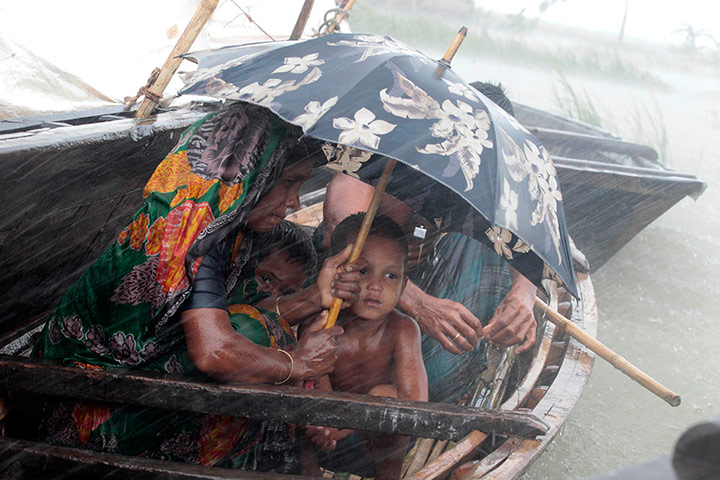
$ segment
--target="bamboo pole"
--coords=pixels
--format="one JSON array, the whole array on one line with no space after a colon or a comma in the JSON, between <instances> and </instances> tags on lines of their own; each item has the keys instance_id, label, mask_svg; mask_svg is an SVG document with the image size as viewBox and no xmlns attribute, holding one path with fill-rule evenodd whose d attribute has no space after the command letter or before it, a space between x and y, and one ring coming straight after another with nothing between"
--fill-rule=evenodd
<instances>
[{"instance_id":1,"label":"bamboo pole","mask_svg":"<svg viewBox=\"0 0 720 480\"><path fill-rule=\"evenodd\" d=\"M289 38L291 40L296 40L300 39L306 27L308 19L312 10L314 4L314 0L305 0L304 3L293 30Z\"/></svg>"},{"instance_id":2,"label":"bamboo pole","mask_svg":"<svg viewBox=\"0 0 720 480\"><path fill-rule=\"evenodd\" d=\"M396 163L395 159L388 159L387 163L372 197L370 205L362 223L361 228L351 250L348 263L356 261L359 257L363 247L373 220L375 216L386 187ZM450 65L451 62L458 50L467 33L467 27L462 27L441 61L443 68ZM330 328L335 325L339 313L343 303L342 299L335 297L330 308L325 328ZM349 0L345 8L347 12L351 8L355 0ZM330 29L328 33L333 33Z\"/></svg>"},{"instance_id":3,"label":"bamboo pole","mask_svg":"<svg viewBox=\"0 0 720 480\"><path fill-rule=\"evenodd\" d=\"M330 34L334 33L336 26L339 26L340 22L344 19L352 8L356 0L349 0L346 4L338 13L335 18L333 23L328 27L327 33Z\"/></svg>"},{"instance_id":4,"label":"bamboo pole","mask_svg":"<svg viewBox=\"0 0 720 480\"><path fill-rule=\"evenodd\" d=\"M679 406L681 402L681 397L664 386L629 362L627 360L581 329L554 310L549 308L547 304L537 297L534 304L545 313L550 321L562 328L571 336L589 349L650 391L661 398L673 407Z\"/></svg>"},{"instance_id":5,"label":"bamboo pole","mask_svg":"<svg viewBox=\"0 0 720 480\"><path fill-rule=\"evenodd\" d=\"M456 36L443 57L440 62L449 67L451 62L465 38L467 34L467 27L461 27Z\"/></svg>"},{"instance_id":6,"label":"bamboo pole","mask_svg":"<svg viewBox=\"0 0 720 480\"><path fill-rule=\"evenodd\" d=\"M396 160L392 159L388 159L382 174L375 189L374 193L360 229L351 250L348 263L356 261L359 257L378 209L381 200L396 164ZM343 303L342 299L335 297L331 306L325 328L330 328L334 326Z\"/></svg>"},{"instance_id":7,"label":"bamboo pole","mask_svg":"<svg viewBox=\"0 0 720 480\"><path fill-rule=\"evenodd\" d=\"M151 115L154 108L161 98L164 91L183 59L178 56L187 53L200 32L216 8L219 0L203 0L190 21L163 65L157 79L149 89L136 113L136 118L145 118Z\"/></svg>"}]
</instances>

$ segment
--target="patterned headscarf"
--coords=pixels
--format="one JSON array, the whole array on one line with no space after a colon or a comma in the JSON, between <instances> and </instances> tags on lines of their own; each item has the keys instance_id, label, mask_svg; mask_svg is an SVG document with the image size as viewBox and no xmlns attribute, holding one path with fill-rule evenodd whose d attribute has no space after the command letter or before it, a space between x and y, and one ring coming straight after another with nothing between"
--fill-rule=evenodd
<instances>
[{"instance_id":1,"label":"patterned headscarf","mask_svg":"<svg viewBox=\"0 0 720 480\"><path fill-rule=\"evenodd\" d=\"M143 194L144 204L114 242L67 291L48 323L36 349L42 356L63 359L66 363L74 359L100 365L140 367L161 357L164 350L179 338L177 321L168 323L188 295L203 256L225 239L232 237L237 250L242 248L242 231L247 215L273 184L298 141L298 130L281 121L263 107L239 103L202 119L183 132L177 145L159 165L145 187Z\"/></svg>"}]
</instances>

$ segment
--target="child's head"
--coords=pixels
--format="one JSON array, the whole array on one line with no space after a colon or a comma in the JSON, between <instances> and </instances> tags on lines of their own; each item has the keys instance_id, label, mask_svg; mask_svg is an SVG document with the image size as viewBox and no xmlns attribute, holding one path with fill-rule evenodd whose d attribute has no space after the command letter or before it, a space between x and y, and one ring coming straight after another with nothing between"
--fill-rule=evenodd
<instances>
[{"instance_id":1,"label":"child's head","mask_svg":"<svg viewBox=\"0 0 720 480\"><path fill-rule=\"evenodd\" d=\"M307 278L312 275L316 261L316 253L309 236L297 225L288 221L283 221L269 232L258 235L255 242L256 244L255 255L258 260L258 264L255 270L255 279L258 285L258 289L270 293L273 301L279 296L288 295L294 293L302 288Z\"/></svg>"},{"instance_id":2,"label":"child's head","mask_svg":"<svg viewBox=\"0 0 720 480\"><path fill-rule=\"evenodd\" d=\"M358 301L352 306L352 312L358 317L370 320L383 318L395 308L399 301L407 280L405 273L407 263L408 245L405 233L400 226L388 217L379 216L374 219L360 257L367 262L367 266L361 270L360 292ZM331 237L331 250L337 253L354 241L359 231L365 214L359 213L345 219L337 225Z\"/></svg>"}]
</instances>

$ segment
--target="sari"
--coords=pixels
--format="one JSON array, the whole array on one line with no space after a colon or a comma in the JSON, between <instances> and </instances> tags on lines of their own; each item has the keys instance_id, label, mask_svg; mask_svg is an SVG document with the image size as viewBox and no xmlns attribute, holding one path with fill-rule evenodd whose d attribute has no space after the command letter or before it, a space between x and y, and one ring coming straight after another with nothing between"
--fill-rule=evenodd
<instances>
[{"instance_id":1,"label":"sari","mask_svg":"<svg viewBox=\"0 0 720 480\"><path fill-rule=\"evenodd\" d=\"M223 111L209 115L183 131L176 147L160 163L143 190L143 204L126 228L88 270L68 289L39 336L32 355L59 361L66 365L89 369L130 368L172 373L197 373L187 353L178 310L191 293L193 281L205 254L223 242L232 246L232 259L225 287L237 306L256 293L242 278L249 255L249 238L241 232L247 215L277 178L299 136L297 131L261 107L237 103ZM286 424L121 405L44 398L37 408L39 438L55 443L101 451L251 469L285 471L297 469L292 456L293 433ZM287 326L271 312L236 306L230 317L237 329L255 333L255 340L266 346L290 345L294 340L286 335ZM265 331L266 340L256 334Z\"/></svg>"},{"instance_id":2,"label":"sari","mask_svg":"<svg viewBox=\"0 0 720 480\"><path fill-rule=\"evenodd\" d=\"M464 305L486 326L510 288L511 282L508 264L492 250L472 238L453 232L445 235L437 242L434 254L427 257L410 276L411 280L426 293L435 297L451 299ZM482 340L474 350L456 355L445 350L440 343L424 333L421 338L423 359L428 377L429 391L429 400L435 402L454 402L468 392L477 378L487 367L487 341Z\"/></svg>"}]
</instances>

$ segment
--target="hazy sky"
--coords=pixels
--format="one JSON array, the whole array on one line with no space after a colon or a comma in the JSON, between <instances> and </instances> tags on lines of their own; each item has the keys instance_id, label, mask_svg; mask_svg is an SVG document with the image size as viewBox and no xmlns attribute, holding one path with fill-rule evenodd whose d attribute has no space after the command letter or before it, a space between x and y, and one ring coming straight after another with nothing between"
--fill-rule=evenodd
<instances>
[{"instance_id":1,"label":"hazy sky","mask_svg":"<svg viewBox=\"0 0 720 480\"><path fill-rule=\"evenodd\" d=\"M673 30L682 28L684 24L690 24L695 30L704 29L720 42L720 0L629 0L628 14L625 32L627 36L642 37L664 42L681 43L684 38L681 34L672 34ZM544 21L574 25L587 29L614 32L619 32L625 7L625 0L561 0L550 7L541 17ZM526 9L524 14L529 17L536 17L539 13L538 7L542 0L475 0L476 5L484 9L507 13L518 13L522 8ZM714 45L710 39L703 39L703 45Z\"/></svg>"}]
</instances>

